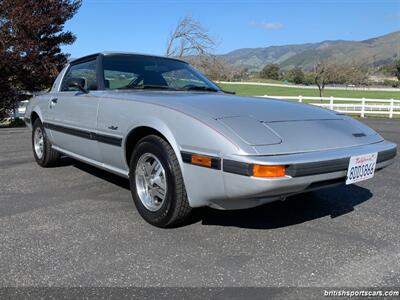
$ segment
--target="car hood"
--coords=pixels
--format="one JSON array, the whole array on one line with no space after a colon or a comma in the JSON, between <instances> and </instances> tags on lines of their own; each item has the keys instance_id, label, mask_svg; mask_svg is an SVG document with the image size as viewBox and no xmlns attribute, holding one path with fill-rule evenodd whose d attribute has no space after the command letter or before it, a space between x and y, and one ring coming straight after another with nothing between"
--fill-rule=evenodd
<instances>
[{"instance_id":1,"label":"car hood","mask_svg":"<svg viewBox=\"0 0 400 300\"><path fill-rule=\"evenodd\" d=\"M248 154L267 155L284 154L326 150L364 145L383 141L382 137L370 128L351 118L329 110L310 105L280 100L249 97L241 97L217 93L162 92L136 92L124 93L118 92L118 97L138 100L169 107L197 117L212 118L208 121L217 124L220 131L236 140Z\"/></svg>"},{"instance_id":2,"label":"car hood","mask_svg":"<svg viewBox=\"0 0 400 300\"><path fill-rule=\"evenodd\" d=\"M336 114L328 110L308 105L281 100L270 99L251 97L243 97L219 93L187 92L155 91L134 91L130 92L118 91L112 91L105 94L110 94L114 97L135 99L162 105L166 106L189 113L201 113L215 119L237 116L249 116L261 121L285 121L308 120L335 119L339 119Z\"/></svg>"},{"instance_id":3,"label":"car hood","mask_svg":"<svg viewBox=\"0 0 400 300\"><path fill-rule=\"evenodd\" d=\"M281 100L270 99L250 97L243 97L228 95L218 95L212 94L201 97L197 96L193 97L189 97L181 104L192 107L207 113L207 114L216 119L237 116L249 116L260 121L274 122L275 121L288 121L309 120L332 119L338 118L335 114L327 110L312 106Z\"/></svg>"}]
</instances>

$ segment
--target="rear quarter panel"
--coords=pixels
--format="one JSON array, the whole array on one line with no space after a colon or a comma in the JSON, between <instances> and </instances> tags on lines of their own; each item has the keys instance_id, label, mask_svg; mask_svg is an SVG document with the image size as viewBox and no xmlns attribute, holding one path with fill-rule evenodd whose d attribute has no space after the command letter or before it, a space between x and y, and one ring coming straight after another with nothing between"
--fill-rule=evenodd
<instances>
[{"instance_id":1,"label":"rear quarter panel","mask_svg":"<svg viewBox=\"0 0 400 300\"><path fill-rule=\"evenodd\" d=\"M25 117L27 117L31 118L31 126L33 126L32 117L34 113L36 113L43 124L43 122L46 122L51 121L49 110L49 100L52 98L53 94L52 92L31 98L25 113ZM50 130L46 130L47 136L51 143L55 145L55 142Z\"/></svg>"}]
</instances>

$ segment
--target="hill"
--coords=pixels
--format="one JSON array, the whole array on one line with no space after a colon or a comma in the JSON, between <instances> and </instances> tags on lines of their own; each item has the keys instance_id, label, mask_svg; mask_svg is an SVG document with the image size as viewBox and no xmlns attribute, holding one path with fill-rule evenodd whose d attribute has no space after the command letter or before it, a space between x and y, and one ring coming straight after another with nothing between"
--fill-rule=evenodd
<instances>
[{"instance_id":1,"label":"hill","mask_svg":"<svg viewBox=\"0 0 400 300\"><path fill-rule=\"evenodd\" d=\"M244 48L235 50L226 54L222 55L228 62L236 66L258 71L265 65L271 63L276 63L280 65L282 69L290 69L294 67L299 67L305 70L311 70L319 60L327 60L337 63L359 63L368 66L375 67L390 64L399 56L400 48L400 31L361 41L346 41L342 40L328 41L324 41L317 43L310 43L294 45L273 46L262 48Z\"/></svg>"}]
</instances>

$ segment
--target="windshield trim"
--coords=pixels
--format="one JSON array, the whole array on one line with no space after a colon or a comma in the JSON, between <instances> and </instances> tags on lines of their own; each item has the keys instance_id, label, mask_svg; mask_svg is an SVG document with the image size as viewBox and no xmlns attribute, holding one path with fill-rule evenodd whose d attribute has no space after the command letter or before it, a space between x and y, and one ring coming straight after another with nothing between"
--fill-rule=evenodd
<instances>
[{"instance_id":1,"label":"windshield trim","mask_svg":"<svg viewBox=\"0 0 400 300\"><path fill-rule=\"evenodd\" d=\"M120 52L104 52L100 54L105 57L114 56L133 56L149 58L164 59L176 61L190 65L189 64L189 63L185 61L178 58L172 57L168 57L160 55L156 55L139 53Z\"/></svg>"},{"instance_id":2,"label":"windshield trim","mask_svg":"<svg viewBox=\"0 0 400 300\"><path fill-rule=\"evenodd\" d=\"M194 93L225 93L221 90L214 90L216 91L210 90L196 90L180 89L168 88L170 89L164 88L166 89L160 88L121 88L119 89L114 89L102 90L104 91L111 92L132 91L141 92L145 91L160 92L175 92Z\"/></svg>"}]
</instances>

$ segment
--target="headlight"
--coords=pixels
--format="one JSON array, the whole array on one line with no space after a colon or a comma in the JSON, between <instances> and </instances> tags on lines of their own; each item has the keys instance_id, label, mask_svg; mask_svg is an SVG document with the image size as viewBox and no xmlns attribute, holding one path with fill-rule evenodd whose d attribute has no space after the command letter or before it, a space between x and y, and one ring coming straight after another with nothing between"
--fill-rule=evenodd
<instances>
[{"instance_id":1,"label":"headlight","mask_svg":"<svg viewBox=\"0 0 400 300\"><path fill-rule=\"evenodd\" d=\"M218 119L219 123L220 122L232 131L242 140L247 144L253 146L280 144L283 140L279 136L270 130L259 121L250 117L246 117L239 116L235 117L229 117Z\"/></svg>"}]
</instances>

